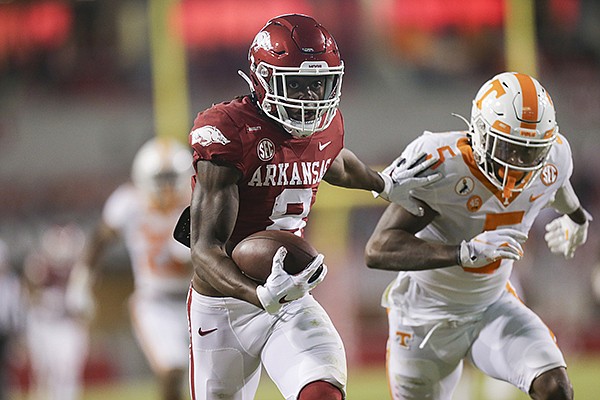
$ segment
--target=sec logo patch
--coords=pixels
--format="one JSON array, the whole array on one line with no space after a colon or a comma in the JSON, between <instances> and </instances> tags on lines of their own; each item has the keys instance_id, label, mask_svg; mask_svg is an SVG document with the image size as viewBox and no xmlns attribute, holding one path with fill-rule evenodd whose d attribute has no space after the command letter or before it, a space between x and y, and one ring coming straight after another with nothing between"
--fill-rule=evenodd
<instances>
[{"instance_id":1,"label":"sec logo patch","mask_svg":"<svg viewBox=\"0 0 600 400\"><path fill-rule=\"evenodd\" d=\"M543 167L542 172L541 170L540 178L542 182L545 186L549 186L556 182L558 175L558 171L556 167L552 164L547 164L547 165Z\"/></svg>"},{"instance_id":2,"label":"sec logo patch","mask_svg":"<svg viewBox=\"0 0 600 400\"><path fill-rule=\"evenodd\" d=\"M260 160L265 161L269 161L274 157L275 151L275 146L273 142L267 138L263 138L265 139L260 140L257 146L257 154Z\"/></svg>"}]
</instances>

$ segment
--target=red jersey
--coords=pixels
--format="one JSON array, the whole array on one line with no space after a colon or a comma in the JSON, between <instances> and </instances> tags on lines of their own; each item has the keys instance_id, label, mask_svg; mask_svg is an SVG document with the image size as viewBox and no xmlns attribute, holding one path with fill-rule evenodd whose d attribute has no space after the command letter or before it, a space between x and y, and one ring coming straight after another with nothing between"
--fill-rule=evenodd
<instances>
[{"instance_id":1,"label":"red jersey","mask_svg":"<svg viewBox=\"0 0 600 400\"><path fill-rule=\"evenodd\" d=\"M242 176L238 183L239 197L239 210L236 223L229 244L234 245L248 235L261 230L286 230L301 235L306 224L310 209L315 200L319 183L344 145L343 119L339 110L328 128L305 138L295 138L276 123L261 113L248 95L232 101L215 105L197 115L189 139L194 151L194 167L198 160L207 160L230 165L239 170Z\"/></svg>"}]
</instances>

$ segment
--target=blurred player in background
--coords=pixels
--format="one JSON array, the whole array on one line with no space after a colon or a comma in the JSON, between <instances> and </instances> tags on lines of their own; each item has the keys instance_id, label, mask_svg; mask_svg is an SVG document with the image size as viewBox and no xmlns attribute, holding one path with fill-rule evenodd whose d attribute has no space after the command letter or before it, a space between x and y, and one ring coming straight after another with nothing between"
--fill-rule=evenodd
<instances>
[{"instance_id":1,"label":"blurred player in background","mask_svg":"<svg viewBox=\"0 0 600 400\"><path fill-rule=\"evenodd\" d=\"M442 179L426 187L414 189L411 196L420 201L425 211L423 216L415 216L396 204L388 205L367 245L366 257L369 268L400 271L397 278L384 293L383 304L388 308L389 326L388 355L388 377L393 399L450 399L460 376L464 358L487 375L509 382L535 399L573 399L573 389L566 372L566 363L551 331L515 294L508 281L514 261L522 257L522 244L541 209L549 205L562 215L547 225L546 239L552 252L572 257L576 248L586 241L590 216L580 205L569 181L573 168L571 151L567 140L558 132L552 100L544 88L532 77L517 73L501 73L485 83L478 92L473 103L469 132L425 133L410 144L402 154L407 157L424 152L440 155L440 161L431 169L443 175Z\"/></svg>"},{"instance_id":2,"label":"blurred player in background","mask_svg":"<svg viewBox=\"0 0 600 400\"><path fill-rule=\"evenodd\" d=\"M434 161L422 163L412 169L403 164L404 173L397 173L395 182L389 175L374 172L345 147L343 117L338 109L344 67L335 40L322 25L306 15L289 14L271 19L256 36L249 50L250 78L241 73L250 85L251 94L212 107L197 115L189 139L194 150L195 182L191 206L191 249L195 272L188 300L191 337L191 395L194 400L225 398L242 400L254 398L262 365L286 399L315 400L339 400L345 397L346 377L346 359L341 339L325 311L308 292L324 278L327 268L313 281L308 280L324 261L320 253L301 274L290 276L281 268L287 251L283 248L274 255L271 275L262 286L242 274L230 257L232 248L246 236L261 230L283 230L302 235L321 179L338 186L375 191L385 198L397 201L407 198L409 188L428 184L437 177L414 178Z\"/></svg>"},{"instance_id":3,"label":"blurred player in background","mask_svg":"<svg viewBox=\"0 0 600 400\"><path fill-rule=\"evenodd\" d=\"M25 320L25 312L21 287L21 280L14 270L10 260L8 246L4 241L0 240L0 400L8 400L9 379L8 372L10 368L9 356L18 336L23 330Z\"/></svg>"},{"instance_id":4,"label":"blurred player in background","mask_svg":"<svg viewBox=\"0 0 600 400\"><path fill-rule=\"evenodd\" d=\"M134 292L131 297L129 307L134 333L153 371L160 380L162 400L179 400L184 398L184 385L188 362L189 342L185 303L191 276L190 250L173 239L172 233L179 214L190 202L191 153L188 148L174 139L154 138L145 143L136 154L132 167L132 183L126 183L117 188L106 201L102 215L82 258L70 281L70 297L84 308L93 306L90 296L92 285L96 278L102 255L117 238L123 239L128 251L134 278Z\"/></svg>"},{"instance_id":5,"label":"blurred player in background","mask_svg":"<svg viewBox=\"0 0 600 400\"><path fill-rule=\"evenodd\" d=\"M43 231L39 245L24 259L24 281L28 299L27 324L27 346L31 369L31 388L30 392L32 400L75 400L81 397L85 364L87 359L89 338L88 319L76 310L71 309L66 299L66 289L69 276L74 266L81 256L85 241L85 234L76 224L54 224Z\"/></svg>"}]
</instances>

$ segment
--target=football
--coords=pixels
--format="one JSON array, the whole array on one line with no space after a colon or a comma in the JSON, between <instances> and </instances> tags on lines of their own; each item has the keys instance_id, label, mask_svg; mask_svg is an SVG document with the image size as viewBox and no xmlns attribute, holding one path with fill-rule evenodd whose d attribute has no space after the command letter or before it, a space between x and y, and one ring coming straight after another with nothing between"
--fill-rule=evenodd
<instances>
[{"instance_id":1,"label":"football","mask_svg":"<svg viewBox=\"0 0 600 400\"><path fill-rule=\"evenodd\" d=\"M273 230L267 230L258 232L248 236L237 244L232 253L232 258L242 272L250 278L260 283L264 283L271 272L273 257L280 246L285 246L288 252L284 260L284 270L290 274L294 275L300 272L318 255L318 251L306 240L289 232ZM318 277L319 268L315 273L314 280Z\"/></svg>"}]
</instances>

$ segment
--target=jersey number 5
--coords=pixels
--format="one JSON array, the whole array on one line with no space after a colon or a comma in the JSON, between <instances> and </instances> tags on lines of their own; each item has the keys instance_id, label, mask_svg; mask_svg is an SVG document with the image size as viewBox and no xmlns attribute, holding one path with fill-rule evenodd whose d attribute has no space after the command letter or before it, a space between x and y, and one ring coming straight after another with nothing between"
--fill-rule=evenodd
<instances>
[{"instance_id":1,"label":"jersey number 5","mask_svg":"<svg viewBox=\"0 0 600 400\"><path fill-rule=\"evenodd\" d=\"M516 212L512 212L492 214L486 214L486 220L484 224L483 231L488 231L497 229L498 227L519 224L523 219L525 211L518 211ZM499 268L502 260L498 260L483 267L477 268L462 267L467 272L486 274L490 274Z\"/></svg>"}]
</instances>

